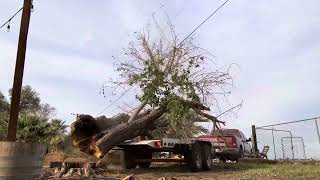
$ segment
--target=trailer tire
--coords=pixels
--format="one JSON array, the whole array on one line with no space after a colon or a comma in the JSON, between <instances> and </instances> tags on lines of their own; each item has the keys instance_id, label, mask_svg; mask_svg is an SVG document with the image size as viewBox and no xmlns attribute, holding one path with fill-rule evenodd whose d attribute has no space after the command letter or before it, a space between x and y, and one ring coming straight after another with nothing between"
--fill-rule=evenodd
<instances>
[{"instance_id":1,"label":"trailer tire","mask_svg":"<svg viewBox=\"0 0 320 180\"><path fill-rule=\"evenodd\" d=\"M197 172L202 170L202 164L203 160L202 160L203 158L202 147L200 143L199 142L195 142L192 146L191 153L190 161L189 163L191 164L189 164L191 168L191 171Z\"/></svg>"},{"instance_id":2,"label":"trailer tire","mask_svg":"<svg viewBox=\"0 0 320 180\"><path fill-rule=\"evenodd\" d=\"M211 148L208 144L204 144L202 147L202 168L205 170L211 170L212 168L212 159Z\"/></svg>"},{"instance_id":3,"label":"trailer tire","mask_svg":"<svg viewBox=\"0 0 320 180\"><path fill-rule=\"evenodd\" d=\"M150 159L150 162L138 162L139 169L140 168L149 168L151 164L152 155L152 151L147 151L137 156L138 159Z\"/></svg>"},{"instance_id":4,"label":"trailer tire","mask_svg":"<svg viewBox=\"0 0 320 180\"><path fill-rule=\"evenodd\" d=\"M220 158L219 156L219 159L222 163L226 163L227 160L226 157L221 156Z\"/></svg>"},{"instance_id":5,"label":"trailer tire","mask_svg":"<svg viewBox=\"0 0 320 180\"><path fill-rule=\"evenodd\" d=\"M132 169L136 168L137 164L135 161L135 156L132 152L128 151L124 151L121 159L121 163L123 168L126 169Z\"/></svg>"}]
</instances>

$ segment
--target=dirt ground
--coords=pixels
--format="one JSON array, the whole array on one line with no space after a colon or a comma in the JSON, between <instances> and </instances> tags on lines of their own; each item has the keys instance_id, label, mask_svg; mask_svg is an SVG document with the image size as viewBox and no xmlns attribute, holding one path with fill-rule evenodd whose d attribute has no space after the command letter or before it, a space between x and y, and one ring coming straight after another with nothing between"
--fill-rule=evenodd
<instances>
[{"instance_id":1,"label":"dirt ground","mask_svg":"<svg viewBox=\"0 0 320 180\"><path fill-rule=\"evenodd\" d=\"M282 163L270 164L248 163L216 163L211 171L197 172L191 172L188 166L184 164L177 164L173 163L169 164L157 164L153 165L148 169L120 170L122 169L118 166L109 166L108 169L97 169L95 174L105 177L112 177L121 179L129 175L133 175L135 180L166 180L172 178L179 180L187 180L200 179L204 180L215 179L219 179L223 180L228 179L320 179L320 163L302 163L296 162L294 163ZM96 179L102 179L100 178L93 178ZM73 179L79 179L78 177Z\"/></svg>"},{"instance_id":2,"label":"dirt ground","mask_svg":"<svg viewBox=\"0 0 320 180\"><path fill-rule=\"evenodd\" d=\"M220 164L215 164L213 170L209 171L199 172L190 172L188 165L180 164L154 165L148 169L122 170L104 170L100 173L107 176L119 177L123 177L127 175L134 174L135 179L144 180L150 179L151 180L164 178L164 177L168 178L172 177L179 180L204 179L202 180L211 179L320 179L320 164L289 163L269 164L241 163L218 163Z\"/></svg>"}]
</instances>

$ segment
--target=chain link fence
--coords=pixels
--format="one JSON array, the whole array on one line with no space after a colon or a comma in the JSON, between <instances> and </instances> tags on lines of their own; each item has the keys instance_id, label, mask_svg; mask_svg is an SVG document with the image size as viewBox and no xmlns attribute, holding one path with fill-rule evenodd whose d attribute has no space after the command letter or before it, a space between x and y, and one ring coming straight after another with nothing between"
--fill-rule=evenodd
<instances>
[{"instance_id":1,"label":"chain link fence","mask_svg":"<svg viewBox=\"0 0 320 180\"><path fill-rule=\"evenodd\" d=\"M267 155L269 159L298 160L306 160L304 159L313 160L320 160L320 135L319 133L320 117L314 118L301 120L269 125L257 127L255 127L256 138L258 150L262 150L264 146L271 146Z\"/></svg>"}]
</instances>

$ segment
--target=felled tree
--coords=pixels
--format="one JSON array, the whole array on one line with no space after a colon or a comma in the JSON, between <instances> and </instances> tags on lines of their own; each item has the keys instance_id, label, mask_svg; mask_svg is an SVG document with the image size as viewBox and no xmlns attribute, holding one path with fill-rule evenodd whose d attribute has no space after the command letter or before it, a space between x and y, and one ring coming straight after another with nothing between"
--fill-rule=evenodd
<instances>
[{"instance_id":1,"label":"felled tree","mask_svg":"<svg viewBox=\"0 0 320 180\"><path fill-rule=\"evenodd\" d=\"M92 117L86 116L79 116L77 121L72 126L74 145L81 148L81 150L99 157L104 156L110 149L123 141L146 133L146 130L157 128L155 122L161 117L165 116L173 130L181 128L183 121L190 110L204 117L213 121L216 127L219 122L216 117L205 112L210 110L209 107L217 108L219 96L224 98L228 93L227 89L232 85L232 79L229 73L229 69L222 71L214 65L210 65L212 55L201 48L193 44L191 38L186 38L181 41L176 34L172 25L169 24L167 33L159 27L156 22L157 27L156 38L152 38L150 31L135 33L135 40L129 43L129 47L125 50L126 59L118 59L117 70L120 74L119 80L111 81L111 85L115 90L120 87L126 91L132 89L136 89L136 97L140 103L139 107L135 109L133 113L127 122L107 129L102 128L96 123ZM80 129L86 129L89 125L91 128L91 132L84 135ZM142 110L144 115L140 115Z\"/></svg>"},{"instance_id":2,"label":"felled tree","mask_svg":"<svg viewBox=\"0 0 320 180\"><path fill-rule=\"evenodd\" d=\"M156 124L157 128L149 133L148 135L152 138L156 139L160 139L164 137L173 138L180 138L193 137L200 134L204 133L208 133L209 130L204 127L200 124L196 124L202 122L208 122L208 119L202 117L196 114L192 111L189 111L185 116L183 120L181 120L181 125L179 128L175 127L172 127L170 123L170 119L167 118L169 117L163 117L156 122Z\"/></svg>"}]
</instances>

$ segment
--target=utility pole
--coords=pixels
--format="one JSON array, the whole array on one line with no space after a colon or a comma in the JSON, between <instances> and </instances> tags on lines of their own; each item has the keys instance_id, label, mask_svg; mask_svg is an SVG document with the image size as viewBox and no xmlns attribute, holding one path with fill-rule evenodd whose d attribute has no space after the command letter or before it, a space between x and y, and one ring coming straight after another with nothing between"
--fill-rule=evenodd
<instances>
[{"instance_id":1,"label":"utility pole","mask_svg":"<svg viewBox=\"0 0 320 180\"><path fill-rule=\"evenodd\" d=\"M27 43L27 39L29 26L31 10L32 0L24 0L23 9L21 20L18 47L16 61L15 71L12 92L11 104L10 115L8 126L7 140L12 141L16 141L16 134L18 122L18 118L20 107L20 103L21 91L23 76L25 60L26 49Z\"/></svg>"},{"instance_id":2,"label":"utility pole","mask_svg":"<svg viewBox=\"0 0 320 180\"><path fill-rule=\"evenodd\" d=\"M255 125L252 125L252 134L253 148L255 154L255 158L258 158L259 157L259 153L257 145L257 142L256 129Z\"/></svg>"}]
</instances>

